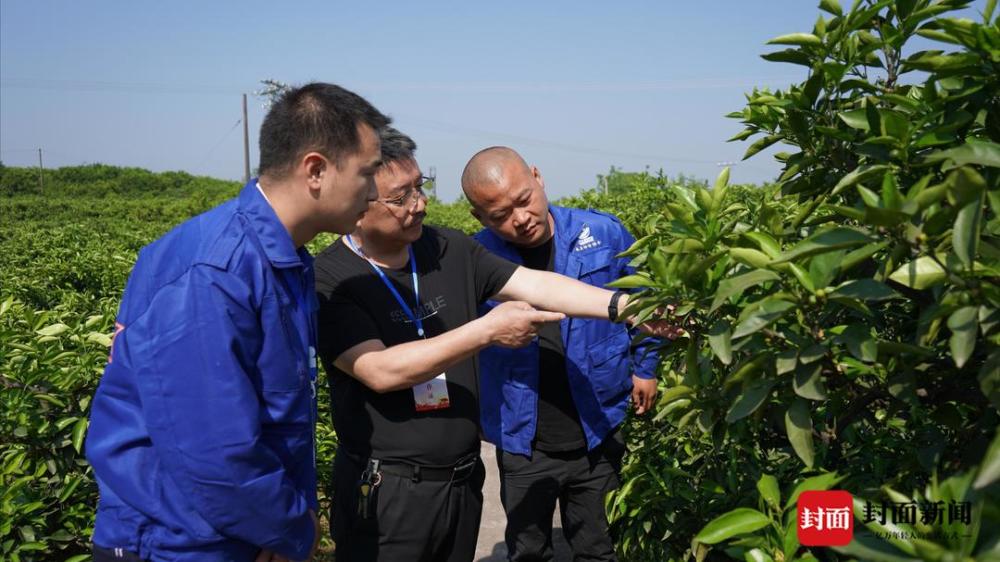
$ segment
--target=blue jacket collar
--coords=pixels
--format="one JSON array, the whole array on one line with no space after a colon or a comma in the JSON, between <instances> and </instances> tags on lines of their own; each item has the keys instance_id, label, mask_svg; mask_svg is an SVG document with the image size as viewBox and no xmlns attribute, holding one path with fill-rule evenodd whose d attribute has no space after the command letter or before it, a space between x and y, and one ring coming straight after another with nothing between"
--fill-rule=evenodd
<instances>
[{"instance_id":1,"label":"blue jacket collar","mask_svg":"<svg viewBox=\"0 0 1000 562\"><path fill-rule=\"evenodd\" d=\"M238 205L240 210L248 219L269 261L276 267L290 267L306 265L303 261L303 253L307 254L304 247L301 252L295 248L294 243L290 235L278 218L274 210L257 188L257 178L251 178L241 191L238 198Z\"/></svg>"}]
</instances>

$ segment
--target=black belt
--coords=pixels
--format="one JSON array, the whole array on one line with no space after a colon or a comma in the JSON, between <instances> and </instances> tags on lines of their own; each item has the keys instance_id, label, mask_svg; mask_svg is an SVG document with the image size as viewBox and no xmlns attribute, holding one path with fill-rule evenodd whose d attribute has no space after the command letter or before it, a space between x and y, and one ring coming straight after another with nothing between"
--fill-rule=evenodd
<instances>
[{"instance_id":1,"label":"black belt","mask_svg":"<svg viewBox=\"0 0 1000 562\"><path fill-rule=\"evenodd\" d=\"M380 466L380 472L411 479L416 482L423 480L432 481L462 481L470 476L479 462L479 455L475 454L464 458L454 465L445 467L422 466L409 463L394 461L383 461Z\"/></svg>"}]
</instances>

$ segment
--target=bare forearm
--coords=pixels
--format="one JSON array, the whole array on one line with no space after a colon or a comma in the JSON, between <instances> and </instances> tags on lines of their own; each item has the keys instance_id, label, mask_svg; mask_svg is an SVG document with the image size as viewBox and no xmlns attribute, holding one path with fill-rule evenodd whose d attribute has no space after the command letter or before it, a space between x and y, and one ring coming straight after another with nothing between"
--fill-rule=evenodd
<instances>
[{"instance_id":1,"label":"bare forearm","mask_svg":"<svg viewBox=\"0 0 1000 562\"><path fill-rule=\"evenodd\" d=\"M559 274L519 267L497 296L500 300L522 300L538 308L563 313L569 316L608 319L608 307L613 291L602 289Z\"/></svg>"},{"instance_id":2,"label":"bare forearm","mask_svg":"<svg viewBox=\"0 0 1000 562\"><path fill-rule=\"evenodd\" d=\"M353 364L353 374L367 386L378 392L386 392L408 388L435 377L462 360L466 359L491 343L489 332L480 320L475 320L455 329L434 337L410 342L363 354Z\"/></svg>"}]
</instances>

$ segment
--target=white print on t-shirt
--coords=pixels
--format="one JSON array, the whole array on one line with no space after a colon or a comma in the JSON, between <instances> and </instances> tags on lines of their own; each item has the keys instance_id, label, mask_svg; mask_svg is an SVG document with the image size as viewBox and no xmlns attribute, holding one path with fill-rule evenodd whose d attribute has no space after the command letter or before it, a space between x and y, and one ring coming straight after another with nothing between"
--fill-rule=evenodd
<instances>
[{"instance_id":1,"label":"white print on t-shirt","mask_svg":"<svg viewBox=\"0 0 1000 562\"><path fill-rule=\"evenodd\" d=\"M598 247L603 244L601 241L596 239L591 233L590 226L585 224L577 240L574 251L581 251Z\"/></svg>"},{"instance_id":2,"label":"white print on t-shirt","mask_svg":"<svg viewBox=\"0 0 1000 562\"><path fill-rule=\"evenodd\" d=\"M444 296L441 295L429 301L424 301L414 313L419 319L424 319L434 315L441 309L447 306ZM396 323L412 324L412 320L400 307L390 312L391 320Z\"/></svg>"}]
</instances>

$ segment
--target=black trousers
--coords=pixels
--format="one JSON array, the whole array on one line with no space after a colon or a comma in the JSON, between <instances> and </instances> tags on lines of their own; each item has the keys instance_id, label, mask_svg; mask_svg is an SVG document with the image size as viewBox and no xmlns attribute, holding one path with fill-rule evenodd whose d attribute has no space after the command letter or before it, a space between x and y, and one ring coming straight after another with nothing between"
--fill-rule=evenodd
<instances>
[{"instance_id":1,"label":"black trousers","mask_svg":"<svg viewBox=\"0 0 1000 562\"><path fill-rule=\"evenodd\" d=\"M534 450L530 459L524 456L497 451L501 483L501 500L507 516L505 538L509 560L515 562L552 560L552 522L557 499L559 504L564 536L572 549L574 561L617 561L604 507L605 496L619 486L618 475L625 449L620 433L616 431L599 446L590 452L583 450L561 453Z\"/></svg>"},{"instance_id":2,"label":"black trousers","mask_svg":"<svg viewBox=\"0 0 1000 562\"><path fill-rule=\"evenodd\" d=\"M418 479L383 472L369 518L365 519L358 514L359 481L364 468L358 460L338 449L334 465L334 492L331 519L331 531L336 547L337 562L403 561L424 562L471 562L475 555L483 502L482 488L485 478L485 469L481 460L477 460L474 468L459 480L445 481Z\"/></svg>"}]
</instances>

